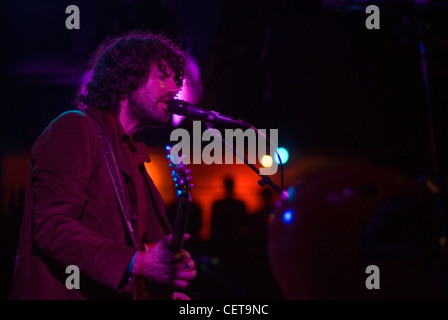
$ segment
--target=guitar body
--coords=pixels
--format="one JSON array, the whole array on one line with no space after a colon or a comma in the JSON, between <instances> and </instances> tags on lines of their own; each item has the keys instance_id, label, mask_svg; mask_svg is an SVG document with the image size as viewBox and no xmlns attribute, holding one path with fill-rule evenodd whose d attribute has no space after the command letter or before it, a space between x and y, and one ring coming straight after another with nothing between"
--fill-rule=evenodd
<instances>
[{"instance_id":1,"label":"guitar body","mask_svg":"<svg viewBox=\"0 0 448 320\"><path fill-rule=\"evenodd\" d=\"M172 175L178 201L178 206L173 231L172 238L168 248L172 251L176 253L181 251L183 247L183 238L186 231L191 201L191 195L190 190L192 186L189 174L191 170L187 169L186 165L182 162L176 165L171 159L170 152L171 148L167 147L169 166L172 170ZM139 276L134 276L134 300L189 300L188 296L179 292L175 292L174 286L164 284ZM149 251L155 243L147 243L142 246L141 250Z\"/></svg>"},{"instance_id":2,"label":"guitar body","mask_svg":"<svg viewBox=\"0 0 448 320\"><path fill-rule=\"evenodd\" d=\"M135 300L173 300L174 288L170 286L151 280L141 276L135 276L134 279L135 296ZM144 244L141 249L147 251L149 251L155 243L151 243L147 244Z\"/></svg>"},{"instance_id":3,"label":"guitar body","mask_svg":"<svg viewBox=\"0 0 448 320\"><path fill-rule=\"evenodd\" d=\"M134 280L135 292L135 300L174 300L174 288L148 279L140 276L136 276Z\"/></svg>"}]
</instances>

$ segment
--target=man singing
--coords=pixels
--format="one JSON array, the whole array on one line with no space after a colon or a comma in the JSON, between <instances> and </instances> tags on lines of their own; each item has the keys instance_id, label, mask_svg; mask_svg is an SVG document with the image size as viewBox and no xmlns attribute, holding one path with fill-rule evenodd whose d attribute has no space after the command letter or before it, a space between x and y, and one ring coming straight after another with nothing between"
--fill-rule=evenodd
<instances>
[{"instance_id":1,"label":"man singing","mask_svg":"<svg viewBox=\"0 0 448 320\"><path fill-rule=\"evenodd\" d=\"M52 121L37 140L31 152L32 157L30 179L28 184L10 298L15 299L138 299L135 288L136 279L143 279L169 287L185 289L197 273L193 259L187 251L173 252L169 249L171 228L166 216L162 197L145 169L144 163L150 161L147 147L138 132L145 127L163 126L169 121L168 102L177 94L187 73L184 53L171 40L161 35L142 32L131 32L125 35L109 39L100 45L91 61L91 77L84 90L79 90L78 109L65 112ZM80 274L79 288L71 288L66 285L68 266L76 266ZM105 158L105 146L109 146L117 167L117 180L113 182L109 170L114 171ZM153 243L150 250L142 250L143 244ZM124 198L117 197L121 190Z\"/></svg>"}]
</instances>

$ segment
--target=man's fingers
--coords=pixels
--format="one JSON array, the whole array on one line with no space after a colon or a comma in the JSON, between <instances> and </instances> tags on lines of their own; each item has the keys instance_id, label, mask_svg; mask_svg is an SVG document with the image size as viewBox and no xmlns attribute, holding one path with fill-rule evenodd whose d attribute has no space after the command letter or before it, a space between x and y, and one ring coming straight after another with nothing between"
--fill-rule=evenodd
<instances>
[{"instance_id":1,"label":"man's fingers","mask_svg":"<svg viewBox=\"0 0 448 320\"><path fill-rule=\"evenodd\" d=\"M192 236L188 233L184 233L183 238L184 241L189 240L191 237ZM165 237L169 243L170 241L171 243L173 236L173 234L170 234Z\"/></svg>"},{"instance_id":2,"label":"man's fingers","mask_svg":"<svg viewBox=\"0 0 448 320\"><path fill-rule=\"evenodd\" d=\"M187 287L189 283L188 281L180 280L175 280L174 282L174 286L176 286L176 287L184 289L187 288Z\"/></svg>"},{"instance_id":3,"label":"man's fingers","mask_svg":"<svg viewBox=\"0 0 448 320\"><path fill-rule=\"evenodd\" d=\"M195 270L186 270L178 271L176 275L176 279L191 281L192 280L196 277L197 273L198 272L194 269Z\"/></svg>"},{"instance_id":4,"label":"man's fingers","mask_svg":"<svg viewBox=\"0 0 448 320\"><path fill-rule=\"evenodd\" d=\"M195 268L195 263L194 259L189 258L191 259L188 260L183 263L184 269L194 270Z\"/></svg>"},{"instance_id":5,"label":"man's fingers","mask_svg":"<svg viewBox=\"0 0 448 320\"><path fill-rule=\"evenodd\" d=\"M191 281L197 276L197 271L195 270L190 270L186 271L179 271L176 275L174 282L174 285L182 288L186 288L190 282Z\"/></svg>"},{"instance_id":6,"label":"man's fingers","mask_svg":"<svg viewBox=\"0 0 448 320\"><path fill-rule=\"evenodd\" d=\"M174 257L174 261L178 263L182 263L187 264L191 259L192 261L191 256L187 251L183 250L180 252L175 254Z\"/></svg>"}]
</instances>

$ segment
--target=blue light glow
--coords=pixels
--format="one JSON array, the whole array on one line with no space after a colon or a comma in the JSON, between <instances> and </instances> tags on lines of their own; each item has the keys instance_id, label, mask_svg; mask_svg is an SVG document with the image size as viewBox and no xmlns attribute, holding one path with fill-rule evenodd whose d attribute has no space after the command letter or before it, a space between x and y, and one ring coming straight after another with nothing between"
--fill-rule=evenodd
<instances>
[{"instance_id":1,"label":"blue light glow","mask_svg":"<svg viewBox=\"0 0 448 320\"><path fill-rule=\"evenodd\" d=\"M285 148L281 147L277 149L277 151L278 155L277 154L274 158L277 164L281 163L280 162L278 158L278 156L279 156L281 160L282 164L284 164L288 161L289 157L289 153L288 152Z\"/></svg>"},{"instance_id":2,"label":"blue light glow","mask_svg":"<svg viewBox=\"0 0 448 320\"><path fill-rule=\"evenodd\" d=\"M292 202L294 199L296 193L296 189L292 186L287 189L288 196L287 200L290 202Z\"/></svg>"},{"instance_id":3,"label":"blue light glow","mask_svg":"<svg viewBox=\"0 0 448 320\"><path fill-rule=\"evenodd\" d=\"M283 222L288 223L292 222L293 214L292 210L288 210L283 213L282 218Z\"/></svg>"}]
</instances>

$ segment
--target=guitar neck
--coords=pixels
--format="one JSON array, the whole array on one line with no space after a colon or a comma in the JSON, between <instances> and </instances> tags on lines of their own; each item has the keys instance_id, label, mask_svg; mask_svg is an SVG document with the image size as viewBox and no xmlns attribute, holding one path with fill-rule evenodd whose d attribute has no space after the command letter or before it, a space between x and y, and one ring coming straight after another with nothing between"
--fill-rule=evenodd
<instances>
[{"instance_id":1,"label":"guitar neck","mask_svg":"<svg viewBox=\"0 0 448 320\"><path fill-rule=\"evenodd\" d=\"M189 213L190 209L190 200L186 197L180 197L178 201L178 206L177 213L173 229L172 241L170 243L169 247L171 251L175 252L179 252L183 247L183 241L184 235L186 231L188 220Z\"/></svg>"},{"instance_id":2,"label":"guitar neck","mask_svg":"<svg viewBox=\"0 0 448 320\"><path fill-rule=\"evenodd\" d=\"M180 163L177 165L170 161L169 167L171 167L173 179L175 185L178 202L178 206L175 219L171 241L169 244L169 250L176 253L181 251L183 247L184 237L187 227L189 213L190 209L191 199L190 189L192 185L189 180L192 178L189 175L191 170L187 169L184 163ZM172 300L174 297L174 285L166 285L140 277L136 277L135 289L135 295L137 300ZM170 152L171 147L167 147L166 151ZM166 157L171 160L170 153Z\"/></svg>"}]
</instances>

